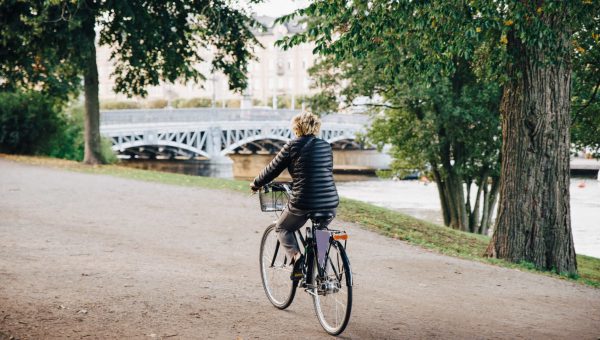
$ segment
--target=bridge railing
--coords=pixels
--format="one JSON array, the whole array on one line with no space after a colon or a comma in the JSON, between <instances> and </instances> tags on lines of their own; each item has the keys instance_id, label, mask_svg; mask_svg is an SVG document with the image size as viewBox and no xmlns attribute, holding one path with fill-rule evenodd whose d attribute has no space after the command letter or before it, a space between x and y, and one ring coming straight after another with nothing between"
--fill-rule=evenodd
<instances>
[{"instance_id":1,"label":"bridge railing","mask_svg":"<svg viewBox=\"0 0 600 340\"><path fill-rule=\"evenodd\" d=\"M292 117L300 112L299 110L291 110L281 109L277 110L267 109L230 109L208 108L195 108L191 109L141 109L119 110L111 110L101 111L100 118L100 124L104 126L113 125L146 124L163 123L196 122L237 121L276 121L291 120ZM324 123L336 123L359 124L363 125L368 123L369 117L365 115L355 114L332 114L326 115L322 118Z\"/></svg>"}]
</instances>

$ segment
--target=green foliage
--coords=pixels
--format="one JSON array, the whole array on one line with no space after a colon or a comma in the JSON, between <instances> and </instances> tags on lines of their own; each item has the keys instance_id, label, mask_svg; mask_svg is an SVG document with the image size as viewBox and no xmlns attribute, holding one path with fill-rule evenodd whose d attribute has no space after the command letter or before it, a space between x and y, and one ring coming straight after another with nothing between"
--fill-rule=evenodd
<instances>
[{"instance_id":1,"label":"green foliage","mask_svg":"<svg viewBox=\"0 0 600 340\"><path fill-rule=\"evenodd\" d=\"M221 70L228 76L230 89L244 89L247 84L247 61L253 57L249 47L257 42L250 28L258 26L254 20L228 3L219 1L200 3L188 0L175 1L109 2L99 8L96 17L103 28L100 32L100 44L113 46L111 58L117 62L114 74L117 91L133 95L146 95L146 85L157 85L160 79L171 82L178 80L197 82L206 78L194 67L202 61L201 52L208 46L213 46L215 50L212 66L217 70Z\"/></svg>"},{"instance_id":2,"label":"green foliage","mask_svg":"<svg viewBox=\"0 0 600 340\"><path fill-rule=\"evenodd\" d=\"M141 104L135 101L101 101L100 104L100 109L103 110L111 110L132 109L137 109L141 108Z\"/></svg>"},{"instance_id":3,"label":"green foliage","mask_svg":"<svg viewBox=\"0 0 600 340\"><path fill-rule=\"evenodd\" d=\"M201 53L209 47L214 47L213 68L222 71L228 76L231 89L244 89L247 83L247 63L252 57L252 46L258 44L251 30L258 25L251 17L224 1L204 2L195 2L191 0L166 1L127 1L89 2L72 0L46 2L0 1L0 50L4 51L0 56L0 87L41 88L66 98L67 94L79 88L83 71L87 69L95 38L95 27L99 28L99 44L111 46L111 59L115 64L114 74L116 91L130 95L145 95L147 86L158 85L160 81L199 81L205 78L195 66L202 61Z\"/></svg>"},{"instance_id":4,"label":"green foliage","mask_svg":"<svg viewBox=\"0 0 600 340\"><path fill-rule=\"evenodd\" d=\"M52 157L78 161L82 161L84 157L84 111L82 103L72 103L61 115L59 121L60 127L52 139L45 145L40 153ZM116 163L118 160L116 154L111 148L112 144L110 139L103 137L101 140L101 155L104 161L109 164Z\"/></svg>"},{"instance_id":5,"label":"green foliage","mask_svg":"<svg viewBox=\"0 0 600 340\"><path fill-rule=\"evenodd\" d=\"M375 118L367 136L381 147L385 144L392 144L391 154L395 157L393 167L397 169L418 169L423 171L431 170L432 165L442 173L452 171L464 178L478 178L482 173L487 171L489 175L498 175L499 169L500 128L497 107L500 97L499 88L495 86L486 87L482 84L465 85L460 93L456 94L451 91L448 84L427 85L420 87L413 87L404 92L403 96L407 101L397 103L395 108L389 108Z\"/></svg>"},{"instance_id":6,"label":"green foliage","mask_svg":"<svg viewBox=\"0 0 600 340\"><path fill-rule=\"evenodd\" d=\"M284 22L301 16L308 26L306 31L280 40L277 44L286 48L309 41L316 44L314 52L330 58L327 62L344 71L348 61L374 71L377 77L393 78L381 83L391 84L400 72L411 75L410 81L436 83L447 79L459 71L458 59L469 63L477 79L497 82L501 85L508 80L507 68L527 54L523 52L536 48L545 52L536 54L539 63L551 63L574 57L573 120L573 142L579 147L589 147L598 151L600 131L598 101L599 72L598 52L600 2L587 0L530 2L477 0L473 1L417 1L403 0L391 2L382 0L364 2L335 0L329 1L313 1L310 6L278 20ZM326 88L314 98L320 106L332 105L334 97L344 98L344 93L336 93ZM379 63L374 69L367 60L381 56L394 63ZM560 43L562 31L572 35L573 45ZM561 17L565 27L558 28L546 18ZM378 92L387 92L391 88L381 87ZM506 51L510 41L514 49Z\"/></svg>"},{"instance_id":7,"label":"green foliage","mask_svg":"<svg viewBox=\"0 0 600 340\"><path fill-rule=\"evenodd\" d=\"M212 103L211 99L207 98L192 98L190 99L177 99L172 102L172 106L176 108L192 108L207 107L211 107Z\"/></svg>"},{"instance_id":8,"label":"green foliage","mask_svg":"<svg viewBox=\"0 0 600 340\"><path fill-rule=\"evenodd\" d=\"M63 124L58 105L46 96L37 92L8 92L2 91L0 94L0 151L11 153L34 154L42 152L46 146L59 132Z\"/></svg>"},{"instance_id":9,"label":"green foliage","mask_svg":"<svg viewBox=\"0 0 600 340\"><path fill-rule=\"evenodd\" d=\"M22 1L0 0L0 90L36 90L65 102L79 91L85 82L86 98L93 100L86 107L88 117L97 121L99 109L96 104L98 96L96 54L96 44L110 46L110 60L116 65L111 75L115 80L115 91L131 96L139 95L143 97L148 94L146 88L164 82L199 82L206 79L196 66L204 61L201 55L207 48L214 52L211 61L212 70L222 71L228 78L230 89L241 91L247 86L247 66L257 41L252 32L259 24L230 1L158 0L104 1L59 0L53 1ZM89 144L86 162L95 164L101 161L98 124L92 124L93 129L86 130Z\"/></svg>"},{"instance_id":10,"label":"green foliage","mask_svg":"<svg viewBox=\"0 0 600 340\"><path fill-rule=\"evenodd\" d=\"M463 184L488 187L488 179L499 178L500 125L499 120L500 85L485 58L497 52L477 38L450 33L449 27L437 27L443 23L458 20L453 25L465 25L466 18L473 15L472 10L451 2L427 4L404 1L393 3L383 1L342 3L335 1L315 1L308 9L297 12L307 16L308 30L291 38L284 38L278 43L285 47L304 41L313 40L317 46L315 50L323 57L310 71L320 92L309 100L312 110L323 113L334 111L341 107L367 105L375 115L367 137L381 148L386 144L392 144L393 169L400 174L408 169L426 171L432 174L438 184L446 223L460 229L485 232L487 228L475 226L480 207L463 192ZM464 48L448 46L453 40L474 44ZM483 195L485 201L496 199L494 195Z\"/></svg>"},{"instance_id":11,"label":"green foliage","mask_svg":"<svg viewBox=\"0 0 600 340\"><path fill-rule=\"evenodd\" d=\"M391 170L376 170L376 173L375 173L378 178L387 179L392 179L396 173L395 171Z\"/></svg>"},{"instance_id":12,"label":"green foliage","mask_svg":"<svg viewBox=\"0 0 600 340\"><path fill-rule=\"evenodd\" d=\"M314 82L310 87L318 90L315 94L306 98L305 102L308 109L312 112L319 115L336 112L340 109L339 100L341 96L340 90L341 86L341 80L346 77L332 58L328 58L314 64L308 71ZM348 86L345 91L352 87Z\"/></svg>"},{"instance_id":13,"label":"green foliage","mask_svg":"<svg viewBox=\"0 0 600 340\"><path fill-rule=\"evenodd\" d=\"M519 55L505 49L509 40L519 39L524 49L536 47L546 50L539 62L558 61L571 50L561 50L559 31L544 18L560 15L570 26L564 30L575 32L581 29L581 23L590 21L597 16L600 5L597 1L546 1L542 2L492 1L485 0L463 1L420 1L402 0L393 2L382 0L369 1L317 0L310 5L278 20L283 23L297 17L305 17L308 26L306 31L280 40L277 44L285 48L309 41L315 42L315 53L334 56L336 62L341 63L352 57L361 60L373 50L381 51L383 56L396 61L393 65L385 66L385 74L396 75L400 65L415 77L434 82L450 77L456 70L456 58L475 61L481 68L480 76L489 76L492 80L507 81L506 68L509 63L513 63Z\"/></svg>"},{"instance_id":14,"label":"green foliage","mask_svg":"<svg viewBox=\"0 0 600 340\"><path fill-rule=\"evenodd\" d=\"M596 19L575 35L575 49L573 67L574 71L573 78L572 115L572 127L571 132L573 144L579 149L589 149L595 157L600 158L600 19Z\"/></svg>"},{"instance_id":15,"label":"green foliage","mask_svg":"<svg viewBox=\"0 0 600 340\"><path fill-rule=\"evenodd\" d=\"M106 164L113 164L118 162L117 154L112 150L112 143L110 139L105 137L104 136L101 140L101 154L102 158Z\"/></svg>"},{"instance_id":16,"label":"green foliage","mask_svg":"<svg viewBox=\"0 0 600 340\"><path fill-rule=\"evenodd\" d=\"M60 125L59 132L52 138L44 149L43 154L53 157L79 161L82 161L84 157L84 110L82 104L73 104L66 109L62 115L62 119L60 119Z\"/></svg>"},{"instance_id":17,"label":"green foliage","mask_svg":"<svg viewBox=\"0 0 600 340\"><path fill-rule=\"evenodd\" d=\"M44 1L11 1L1 0L0 6L0 52L0 90L14 91L29 90L40 91L52 97L66 102L71 94L76 94L80 87L82 82L80 70L83 58L88 54L82 52L77 46L82 47L84 38L81 28L82 22L78 17L68 21L62 19L71 15L72 3L64 4L57 1L50 2Z\"/></svg>"},{"instance_id":18,"label":"green foliage","mask_svg":"<svg viewBox=\"0 0 600 340\"><path fill-rule=\"evenodd\" d=\"M44 95L38 92L14 93L0 92L0 147L3 152L26 154L37 154L79 161L83 160L84 150L84 113L82 104L72 105L65 110L59 105L54 103Z\"/></svg>"}]
</instances>

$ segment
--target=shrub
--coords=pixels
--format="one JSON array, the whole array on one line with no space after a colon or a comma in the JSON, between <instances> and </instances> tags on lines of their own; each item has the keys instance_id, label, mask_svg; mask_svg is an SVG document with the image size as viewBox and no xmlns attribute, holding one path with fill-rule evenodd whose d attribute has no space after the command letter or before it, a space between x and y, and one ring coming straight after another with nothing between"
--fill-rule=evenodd
<instances>
[{"instance_id":1,"label":"shrub","mask_svg":"<svg viewBox=\"0 0 600 340\"><path fill-rule=\"evenodd\" d=\"M238 99L230 99L226 101L226 107L229 108L240 108L241 106L241 101Z\"/></svg>"},{"instance_id":2,"label":"shrub","mask_svg":"<svg viewBox=\"0 0 600 340\"><path fill-rule=\"evenodd\" d=\"M141 108L141 104L135 101L101 101L100 104L100 109L103 110L109 110L130 109L137 109Z\"/></svg>"},{"instance_id":3,"label":"shrub","mask_svg":"<svg viewBox=\"0 0 600 340\"><path fill-rule=\"evenodd\" d=\"M106 137L102 137L101 144L101 154L104 161L109 164L113 164L119 161L118 160L116 153L112 150L112 143L110 139Z\"/></svg>"},{"instance_id":4,"label":"shrub","mask_svg":"<svg viewBox=\"0 0 600 340\"><path fill-rule=\"evenodd\" d=\"M85 144L84 137L84 118L85 114L84 110L83 103L74 103L65 109L61 116L61 124L58 133L51 139L46 148L40 151L44 154L53 157L78 161L82 161L84 157ZM108 163L114 163L118 161L116 154L111 149L112 144L109 138L102 137L101 141L102 145L101 152L101 157Z\"/></svg>"},{"instance_id":5,"label":"shrub","mask_svg":"<svg viewBox=\"0 0 600 340\"><path fill-rule=\"evenodd\" d=\"M46 146L49 142L60 130L62 126L62 118L57 103L49 98L39 93L31 91L32 92L0 92L0 151L11 153L30 154L40 153Z\"/></svg>"},{"instance_id":6,"label":"shrub","mask_svg":"<svg viewBox=\"0 0 600 340\"><path fill-rule=\"evenodd\" d=\"M73 160L82 161L84 156L84 109L82 103L68 106L61 116L60 123L60 127L58 133L49 142L42 152L48 156Z\"/></svg>"},{"instance_id":7,"label":"shrub","mask_svg":"<svg viewBox=\"0 0 600 340\"><path fill-rule=\"evenodd\" d=\"M144 103L144 107L146 108L153 109L160 109L164 108L168 105L168 101L164 99L157 99L155 100L151 100Z\"/></svg>"},{"instance_id":8,"label":"shrub","mask_svg":"<svg viewBox=\"0 0 600 340\"><path fill-rule=\"evenodd\" d=\"M199 98L183 99L178 99L172 102L172 106L176 108L190 108L207 107L211 107L212 103L211 99L198 97Z\"/></svg>"},{"instance_id":9,"label":"shrub","mask_svg":"<svg viewBox=\"0 0 600 340\"><path fill-rule=\"evenodd\" d=\"M84 157L84 109L81 103L71 105L62 112L59 103L37 92L0 92L0 152L27 154L38 154L71 160L82 161ZM102 155L106 162L113 163L118 159L111 148L110 139L102 138Z\"/></svg>"}]
</instances>

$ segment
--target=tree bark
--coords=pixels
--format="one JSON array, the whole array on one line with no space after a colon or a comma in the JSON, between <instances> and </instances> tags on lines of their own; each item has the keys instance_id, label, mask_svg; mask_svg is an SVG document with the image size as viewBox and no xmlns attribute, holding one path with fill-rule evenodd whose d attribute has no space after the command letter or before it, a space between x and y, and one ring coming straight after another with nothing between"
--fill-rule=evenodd
<instances>
[{"instance_id":1,"label":"tree bark","mask_svg":"<svg viewBox=\"0 0 600 340\"><path fill-rule=\"evenodd\" d=\"M509 34L507 50L512 53L513 61L508 69L511 82L505 86L501 105L503 138L499 211L492 240L487 249L487 255L515 262L527 261L534 264L537 268L572 274L576 273L577 268L570 221L569 189L570 105L571 67L568 55L553 63L543 63L544 51L538 47L527 47L513 34ZM566 50L569 45L568 34L563 30L559 42ZM559 31L563 24L559 18L548 24Z\"/></svg>"},{"instance_id":2,"label":"tree bark","mask_svg":"<svg viewBox=\"0 0 600 340\"><path fill-rule=\"evenodd\" d=\"M84 138L85 142L84 163L89 164L98 164L103 163L103 159L101 151L100 123L99 100L99 95L98 72L96 58L95 35L95 18L90 14L88 18L83 24L86 31L87 44L87 50L85 53L84 78L85 116L85 125Z\"/></svg>"},{"instance_id":3,"label":"tree bark","mask_svg":"<svg viewBox=\"0 0 600 340\"><path fill-rule=\"evenodd\" d=\"M498 195L500 184L499 178L492 176L491 178L492 182L491 184L491 188L488 189L487 184L484 188L484 207L482 219L481 224L480 233L484 235L488 235L489 229L490 224L491 226L491 221L496 205L498 199Z\"/></svg>"},{"instance_id":4,"label":"tree bark","mask_svg":"<svg viewBox=\"0 0 600 340\"><path fill-rule=\"evenodd\" d=\"M441 177L439 170L437 170L436 166L433 162L433 171L434 179L436 183L440 201L442 210L443 221L445 226L449 226L451 221L448 202L447 194L445 191L445 186Z\"/></svg>"},{"instance_id":5,"label":"tree bark","mask_svg":"<svg viewBox=\"0 0 600 340\"><path fill-rule=\"evenodd\" d=\"M469 217L469 227L471 232L476 233L481 233L481 225L480 220L481 222L480 215L481 217L480 211L481 199L483 186L488 186L484 179L478 185L476 195L476 199L471 213Z\"/></svg>"},{"instance_id":6,"label":"tree bark","mask_svg":"<svg viewBox=\"0 0 600 340\"><path fill-rule=\"evenodd\" d=\"M469 232L473 232L472 226L473 212L472 208L471 207L471 197L470 193L471 189L472 181L471 179L468 179L465 184L466 188L466 199L465 204L466 208L466 212L468 223L468 230Z\"/></svg>"},{"instance_id":7,"label":"tree bark","mask_svg":"<svg viewBox=\"0 0 600 340\"><path fill-rule=\"evenodd\" d=\"M456 212L456 225L455 229L463 231L468 231L468 222L467 211L465 203L465 191L463 185L464 181L461 176L457 175L454 170L451 170L449 177L449 181L451 184L452 203Z\"/></svg>"}]
</instances>

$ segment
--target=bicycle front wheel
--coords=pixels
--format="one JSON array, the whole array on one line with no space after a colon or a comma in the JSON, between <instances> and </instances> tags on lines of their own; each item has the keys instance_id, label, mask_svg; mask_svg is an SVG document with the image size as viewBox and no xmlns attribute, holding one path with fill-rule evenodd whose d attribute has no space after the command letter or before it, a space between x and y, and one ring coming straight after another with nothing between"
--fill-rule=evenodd
<instances>
[{"instance_id":1,"label":"bicycle front wheel","mask_svg":"<svg viewBox=\"0 0 600 340\"><path fill-rule=\"evenodd\" d=\"M317 317L320 323L327 333L334 335L338 335L343 332L349 321L352 307L352 277L349 260L346 255L345 250L339 242L335 241L330 245L329 255L325 260L324 275L318 275L317 262L316 258L313 273L313 288L311 294L313 297L314 306Z\"/></svg>"},{"instance_id":2,"label":"bicycle front wheel","mask_svg":"<svg viewBox=\"0 0 600 340\"><path fill-rule=\"evenodd\" d=\"M292 268L290 264L290 260L286 255L285 251L279 242L275 230L275 224L271 224L264 232L260 249L260 267L263 286L266 294L270 302L276 307L280 309L285 309L291 304L294 298L296 290L295 282L290 279Z\"/></svg>"}]
</instances>

